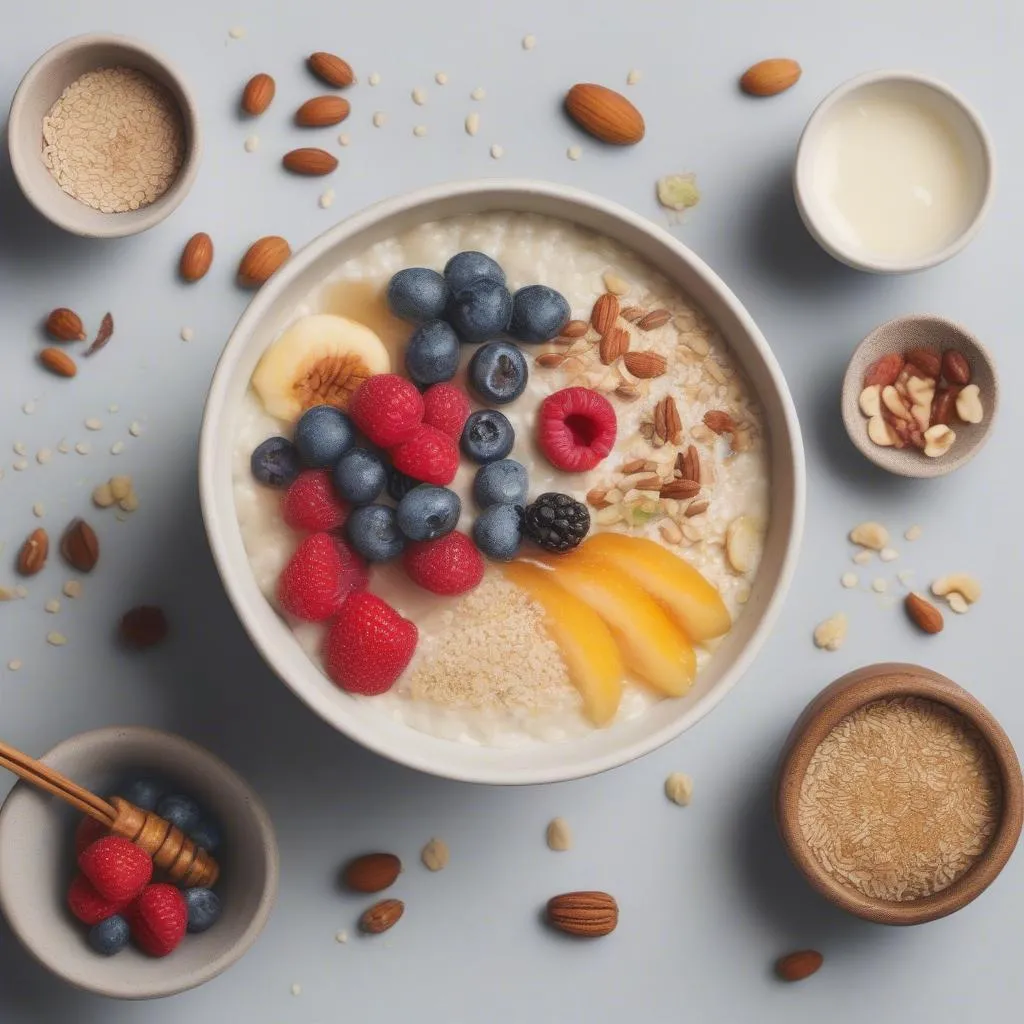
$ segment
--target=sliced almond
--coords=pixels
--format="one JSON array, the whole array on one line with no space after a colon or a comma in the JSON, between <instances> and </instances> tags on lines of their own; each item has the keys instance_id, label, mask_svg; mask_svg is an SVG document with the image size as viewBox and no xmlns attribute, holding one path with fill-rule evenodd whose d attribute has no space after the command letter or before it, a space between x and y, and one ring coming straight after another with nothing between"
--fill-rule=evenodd
<instances>
[{"instance_id":1,"label":"sliced almond","mask_svg":"<svg viewBox=\"0 0 1024 1024\"><path fill-rule=\"evenodd\" d=\"M636 352L630 351L623 356L623 363L626 369L635 377L639 379L651 379L663 375L667 369L667 361L665 357L652 351L640 351Z\"/></svg>"},{"instance_id":2,"label":"sliced almond","mask_svg":"<svg viewBox=\"0 0 1024 1024\"><path fill-rule=\"evenodd\" d=\"M658 329L668 323L672 316L667 309L659 308L648 313L637 322L637 328L644 331L650 331Z\"/></svg>"},{"instance_id":3,"label":"sliced almond","mask_svg":"<svg viewBox=\"0 0 1024 1024\"><path fill-rule=\"evenodd\" d=\"M620 307L619 299L613 294L606 292L599 297L593 307L590 320L591 324L597 332L603 336L613 327L618 316Z\"/></svg>"},{"instance_id":4,"label":"sliced almond","mask_svg":"<svg viewBox=\"0 0 1024 1024\"><path fill-rule=\"evenodd\" d=\"M756 563L759 552L759 532L753 520L747 516L739 516L729 524L726 534L726 552L729 563L734 571L743 574L751 571Z\"/></svg>"},{"instance_id":5,"label":"sliced almond","mask_svg":"<svg viewBox=\"0 0 1024 1024\"><path fill-rule=\"evenodd\" d=\"M622 328L613 326L602 337L599 346L599 359L605 365L610 365L627 353L630 345L630 334Z\"/></svg>"}]
</instances>

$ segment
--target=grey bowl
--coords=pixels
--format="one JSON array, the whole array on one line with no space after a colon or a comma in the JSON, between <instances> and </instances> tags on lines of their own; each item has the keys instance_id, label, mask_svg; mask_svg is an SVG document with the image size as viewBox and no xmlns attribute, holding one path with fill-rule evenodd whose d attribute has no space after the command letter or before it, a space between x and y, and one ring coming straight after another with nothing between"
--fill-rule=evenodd
<instances>
[{"instance_id":1,"label":"grey bowl","mask_svg":"<svg viewBox=\"0 0 1024 1024\"><path fill-rule=\"evenodd\" d=\"M145 43L117 35L91 34L66 39L43 54L29 69L16 90L10 110L7 129L10 158L16 180L27 199L44 217L73 234L97 238L124 237L144 231L166 218L185 198L197 175L202 146L198 110L188 85L172 64ZM167 88L178 105L185 128L185 157L176 179L160 198L139 210L117 213L102 213L63 192L42 160L42 125L44 117L65 88L86 72L114 65L138 69Z\"/></svg>"},{"instance_id":2,"label":"grey bowl","mask_svg":"<svg viewBox=\"0 0 1024 1024\"><path fill-rule=\"evenodd\" d=\"M86 943L87 928L72 917L65 906L65 895L74 872L73 832L80 815L55 798L19 781L0 810L0 908L16 936L40 963L62 979L82 989L113 998L141 999L165 996L196 987L224 972L252 946L268 919L276 897L279 873L278 850L271 821L258 797L237 773L204 749L181 737L144 727L113 727L79 734L59 744L40 760L94 791L106 796L124 777L146 773L164 779L195 798L222 827L223 843L217 853L222 875L216 887L225 907L220 921L206 933L189 935L170 956L154 960L131 946L110 959L93 952Z\"/></svg>"}]
</instances>

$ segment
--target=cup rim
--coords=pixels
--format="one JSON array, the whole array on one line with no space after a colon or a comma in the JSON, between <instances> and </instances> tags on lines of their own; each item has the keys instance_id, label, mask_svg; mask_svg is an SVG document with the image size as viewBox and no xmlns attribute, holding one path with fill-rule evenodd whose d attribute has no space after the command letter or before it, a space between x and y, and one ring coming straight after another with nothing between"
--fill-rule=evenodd
<instances>
[{"instance_id":1,"label":"cup rim","mask_svg":"<svg viewBox=\"0 0 1024 1024\"><path fill-rule=\"evenodd\" d=\"M793 189L798 210L806 228L819 245L835 258L854 269L877 274L893 274L910 273L930 268L948 260L964 249L977 234L993 202L996 182L996 163L994 145L990 134L975 107L956 90L941 80L926 74L901 69L882 69L863 73L842 83L825 96L812 113L800 135L793 173ZM982 199L970 222L956 238L940 250L914 260L894 260L868 256L853 250L834 238L816 216L812 205L808 199L812 191L808 166L810 149L827 116L838 103L857 90L882 82L905 82L925 87L942 96L945 101L961 110L978 138L984 165L983 192Z\"/></svg>"}]
</instances>

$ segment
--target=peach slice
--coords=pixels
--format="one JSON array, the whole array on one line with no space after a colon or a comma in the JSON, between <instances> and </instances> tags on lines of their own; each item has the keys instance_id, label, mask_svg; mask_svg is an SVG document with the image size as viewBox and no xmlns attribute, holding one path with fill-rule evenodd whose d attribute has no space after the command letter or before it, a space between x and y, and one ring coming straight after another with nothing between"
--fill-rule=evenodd
<instances>
[{"instance_id":1,"label":"peach slice","mask_svg":"<svg viewBox=\"0 0 1024 1024\"><path fill-rule=\"evenodd\" d=\"M612 562L639 584L662 606L694 643L727 634L732 624L730 614L716 588L705 579L701 573L682 558L650 539L606 532L594 535L583 544L581 550Z\"/></svg>"},{"instance_id":2,"label":"peach slice","mask_svg":"<svg viewBox=\"0 0 1024 1024\"><path fill-rule=\"evenodd\" d=\"M619 651L612 634L596 612L557 584L551 571L523 562L514 562L503 566L503 572L509 581L524 591L544 609L544 625L561 652L572 682L580 692L588 718L597 726L607 725L615 717L621 698L624 669Z\"/></svg>"},{"instance_id":3,"label":"peach slice","mask_svg":"<svg viewBox=\"0 0 1024 1024\"><path fill-rule=\"evenodd\" d=\"M552 567L554 579L571 594L588 604L604 621L612 633L629 670L658 690L670 696L681 696L690 688L696 673L696 658L689 640L657 602L636 582L611 561L579 550L565 555L544 555L541 560Z\"/></svg>"}]
</instances>

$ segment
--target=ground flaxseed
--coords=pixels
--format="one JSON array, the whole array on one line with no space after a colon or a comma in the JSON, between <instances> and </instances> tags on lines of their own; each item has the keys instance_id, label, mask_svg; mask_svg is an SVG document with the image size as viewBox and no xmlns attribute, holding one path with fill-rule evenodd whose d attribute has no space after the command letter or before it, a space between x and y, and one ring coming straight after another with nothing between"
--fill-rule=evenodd
<instances>
[{"instance_id":1,"label":"ground flaxseed","mask_svg":"<svg viewBox=\"0 0 1024 1024\"><path fill-rule=\"evenodd\" d=\"M940 892L960 877L986 849L998 823L1001 801L999 777L989 747L976 729L954 710L932 701L913 697L900 697L873 702L843 719L814 752L802 784L798 812L801 831L818 863L837 880L869 897L906 902Z\"/></svg>"},{"instance_id":2,"label":"ground flaxseed","mask_svg":"<svg viewBox=\"0 0 1024 1024\"><path fill-rule=\"evenodd\" d=\"M174 181L184 160L185 134L180 110L170 93L162 85L140 71L122 66L86 72L67 87L43 120L43 159L62 190L81 202L104 213L126 212L147 206L162 196Z\"/></svg>"}]
</instances>

